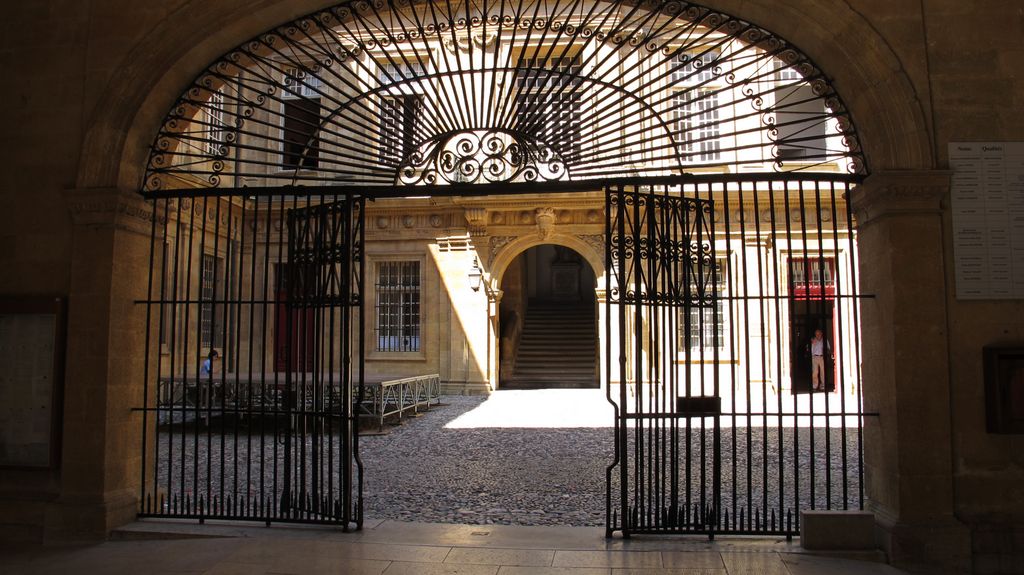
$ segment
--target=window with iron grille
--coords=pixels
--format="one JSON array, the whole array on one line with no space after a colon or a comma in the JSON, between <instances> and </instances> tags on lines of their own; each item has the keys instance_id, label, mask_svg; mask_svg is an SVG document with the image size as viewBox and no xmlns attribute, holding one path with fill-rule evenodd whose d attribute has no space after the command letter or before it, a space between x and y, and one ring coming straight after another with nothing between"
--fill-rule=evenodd
<instances>
[{"instance_id":1,"label":"window with iron grille","mask_svg":"<svg viewBox=\"0 0 1024 575\"><path fill-rule=\"evenodd\" d=\"M420 298L421 292L420 261L387 261L378 263L376 267L376 331L377 351L386 352L415 352L420 350Z\"/></svg>"},{"instance_id":2,"label":"window with iron grille","mask_svg":"<svg viewBox=\"0 0 1024 575\"><path fill-rule=\"evenodd\" d=\"M283 101L283 143L282 166L289 169L304 168L316 168L319 164L319 142L317 137L321 116L320 79L297 68L289 68L285 73L282 83L281 97Z\"/></svg>"},{"instance_id":3,"label":"window with iron grille","mask_svg":"<svg viewBox=\"0 0 1024 575\"><path fill-rule=\"evenodd\" d=\"M577 58L549 58L520 58L515 82L517 87L516 102L517 128L555 150L563 159L572 160L579 158L582 132L582 91L579 78L582 68Z\"/></svg>"},{"instance_id":4,"label":"window with iron grille","mask_svg":"<svg viewBox=\"0 0 1024 575\"><path fill-rule=\"evenodd\" d=\"M679 310L679 345L681 350L712 353L716 350L723 351L728 348L728 327L731 323L729 308L723 297L727 292L727 258L717 258L715 264L713 278L709 274L689 279L690 293L697 291L699 282L704 281L705 293L713 292L715 305L708 307L694 307ZM689 323L687 327L687 316Z\"/></svg>"},{"instance_id":5,"label":"window with iron grille","mask_svg":"<svg viewBox=\"0 0 1024 575\"><path fill-rule=\"evenodd\" d=\"M203 351L222 346L222 333L216 326L214 305L219 287L217 284L218 274L222 266L222 259L209 254L203 254L201 265L200 288L200 346Z\"/></svg>"}]
</instances>

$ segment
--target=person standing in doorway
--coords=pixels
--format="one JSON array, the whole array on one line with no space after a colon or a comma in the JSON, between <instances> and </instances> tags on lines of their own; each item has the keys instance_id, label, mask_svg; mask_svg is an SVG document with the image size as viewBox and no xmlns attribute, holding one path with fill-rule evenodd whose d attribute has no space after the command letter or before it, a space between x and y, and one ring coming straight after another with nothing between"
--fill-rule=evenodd
<instances>
[{"instance_id":1,"label":"person standing in doorway","mask_svg":"<svg viewBox=\"0 0 1024 575\"><path fill-rule=\"evenodd\" d=\"M812 367L812 386L814 390L825 390L825 354L831 352L828 342L825 338L821 329L816 329L809 345Z\"/></svg>"}]
</instances>

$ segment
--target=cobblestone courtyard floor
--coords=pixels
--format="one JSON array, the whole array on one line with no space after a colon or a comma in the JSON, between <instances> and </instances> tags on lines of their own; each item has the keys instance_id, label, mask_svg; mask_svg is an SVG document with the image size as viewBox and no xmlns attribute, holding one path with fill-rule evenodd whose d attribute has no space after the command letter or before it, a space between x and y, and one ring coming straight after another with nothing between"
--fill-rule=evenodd
<instances>
[{"instance_id":1,"label":"cobblestone courtyard floor","mask_svg":"<svg viewBox=\"0 0 1024 575\"><path fill-rule=\"evenodd\" d=\"M534 390L497 392L489 397L446 396L445 405L395 428L385 435L361 438L362 457L365 467L365 512L367 517L417 521L489 524L605 526L606 466L614 460L613 413L601 390ZM730 428L722 428L722 499L724 508L748 508L747 517L761 509L797 509L792 503L798 497L802 506L809 509L812 498L819 509L830 499L834 508L844 506L840 431L816 429L812 444L810 429ZM711 491L711 435L704 437L705 459L700 458L701 439L696 435L690 442L694 463L691 469L691 508L698 503L703 478L705 494ZM857 507L860 476L853 467L846 480L846 502ZM856 462L857 430L847 430L848 465ZM825 434L831 436L828 457L825 452ZM735 453L731 442L737 440Z\"/></svg>"},{"instance_id":2,"label":"cobblestone courtyard floor","mask_svg":"<svg viewBox=\"0 0 1024 575\"><path fill-rule=\"evenodd\" d=\"M549 390L499 391L489 396L445 396L444 404L396 425L386 425L385 433L361 435L359 446L364 470L364 515L367 519L470 524L605 526L606 468L614 459L613 412L601 390ZM721 508L730 512L733 526L742 512L748 523L755 514L762 525L774 520L781 529L790 511L794 520L801 508L859 506L858 429L815 429L771 426L772 419L751 418L750 426L723 416L720 437ZM284 444L266 421L246 427L236 422L217 422L197 429L163 428L158 444L157 484L177 505L190 500L202 510L222 489L245 498L234 505L275 505L283 492ZM714 478L712 433L695 420L688 440L683 426L676 444L644 432L645 464L665 460L667 450L678 449L679 506L690 511L708 503ZM630 480L632 487L646 494L667 492L667 466L647 468L645 476L653 469L665 483L657 485ZM635 454L635 433L631 428L626 453ZM631 454L624 463L631 474L636 470ZM311 443L291 445L310 454ZM659 502L641 499L644 503L654 510ZM336 458L339 444L335 436L331 442ZM327 459L325 469L337 464Z\"/></svg>"},{"instance_id":3,"label":"cobblestone courtyard floor","mask_svg":"<svg viewBox=\"0 0 1024 575\"><path fill-rule=\"evenodd\" d=\"M612 427L580 427L602 423L611 424L611 413L589 395L584 403L551 405L574 396L566 390L543 390L530 392L499 392L487 398L476 396L447 396L443 401L447 404L393 429L386 435L361 437L361 448L366 484L364 499L366 517L432 522L493 523L528 525L604 525L605 516L605 467L613 458ZM520 401L524 398L536 398L533 411ZM565 416L543 412L556 406Z\"/></svg>"}]
</instances>

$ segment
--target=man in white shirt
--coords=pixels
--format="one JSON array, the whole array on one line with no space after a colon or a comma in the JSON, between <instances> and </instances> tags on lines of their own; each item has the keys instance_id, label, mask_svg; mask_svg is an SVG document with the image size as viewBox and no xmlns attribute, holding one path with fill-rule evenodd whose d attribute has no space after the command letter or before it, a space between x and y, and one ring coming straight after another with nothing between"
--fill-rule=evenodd
<instances>
[{"instance_id":1,"label":"man in white shirt","mask_svg":"<svg viewBox=\"0 0 1024 575\"><path fill-rule=\"evenodd\" d=\"M824 355L829 349L828 343L823 336L823 331L817 328L810 343L810 348L812 364L812 385L814 390L825 390L825 368Z\"/></svg>"}]
</instances>

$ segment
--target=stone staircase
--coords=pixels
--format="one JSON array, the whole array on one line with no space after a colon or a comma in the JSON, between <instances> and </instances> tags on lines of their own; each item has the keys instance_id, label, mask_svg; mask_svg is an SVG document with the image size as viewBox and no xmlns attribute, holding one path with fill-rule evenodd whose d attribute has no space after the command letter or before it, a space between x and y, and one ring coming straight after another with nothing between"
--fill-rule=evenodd
<instances>
[{"instance_id":1,"label":"stone staircase","mask_svg":"<svg viewBox=\"0 0 1024 575\"><path fill-rule=\"evenodd\" d=\"M531 301L526 315L511 380L501 382L503 389L581 388L598 388L595 310L593 303Z\"/></svg>"}]
</instances>

